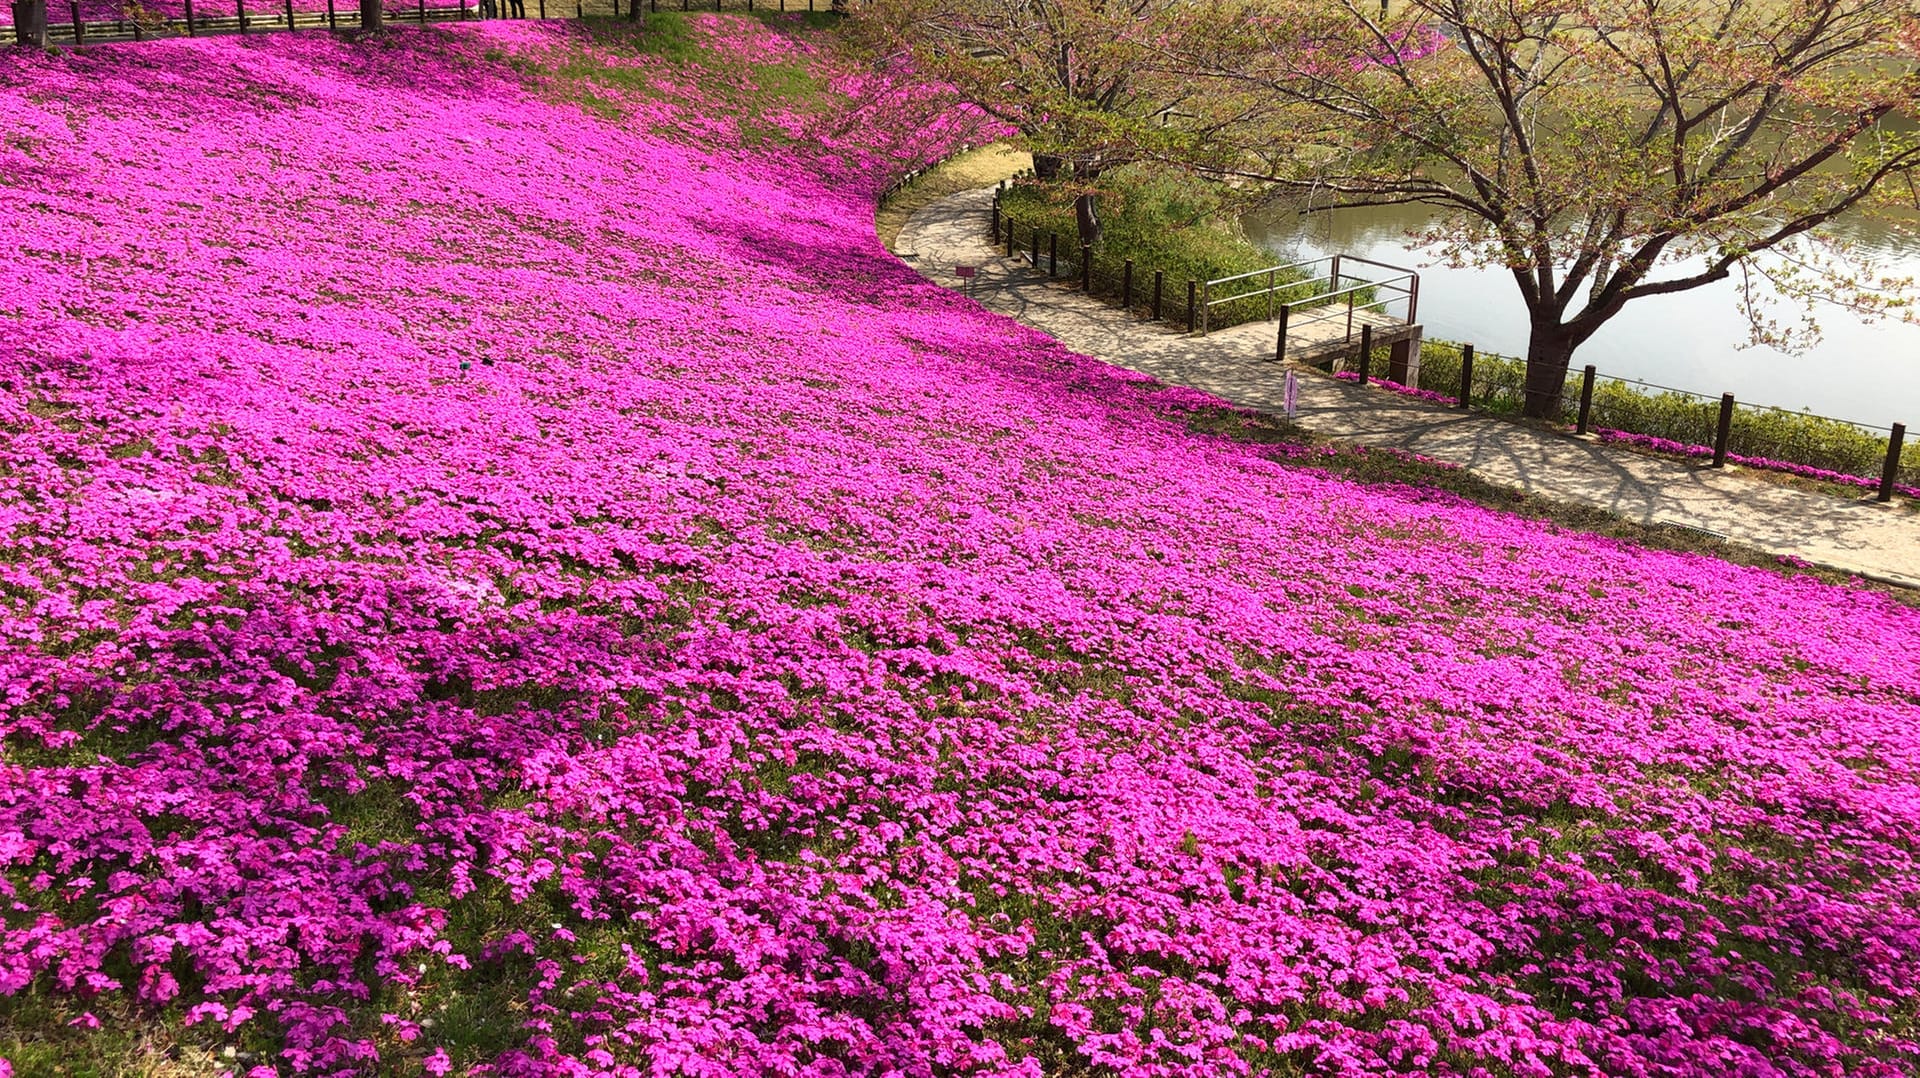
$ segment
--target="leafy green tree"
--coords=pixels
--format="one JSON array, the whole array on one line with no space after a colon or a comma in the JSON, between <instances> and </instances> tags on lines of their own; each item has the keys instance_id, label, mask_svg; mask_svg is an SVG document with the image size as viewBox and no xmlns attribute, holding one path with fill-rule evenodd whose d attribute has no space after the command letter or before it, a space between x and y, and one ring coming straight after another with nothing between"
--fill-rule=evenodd
<instances>
[{"instance_id":1,"label":"leafy green tree","mask_svg":"<svg viewBox=\"0 0 1920 1078\"><path fill-rule=\"evenodd\" d=\"M1257 90L1268 103L1259 123L1240 126L1241 157L1221 170L1313 197L1315 207L1423 203L1439 212L1428 236L1457 264L1500 266L1510 271L1528 311L1527 414L1554 416L1574 351L1629 303L1741 275L1757 338L1780 332L1762 313L1762 274L1797 301L1832 300L1879 315L1909 310L1906 284L1864 274L1831 226L1839 216L1916 200L1913 173L1920 160L1912 119L1920 99L1914 11L1908 0L1394 0L1390 16L1375 0L1262 0L1259 15L1234 24L1258 40L1225 50L1229 56L1258 53L1254 61L1221 65L1200 52L1184 59L1193 80L1233 96Z\"/></svg>"},{"instance_id":2,"label":"leafy green tree","mask_svg":"<svg viewBox=\"0 0 1920 1078\"><path fill-rule=\"evenodd\" d=\"M1034 155L1036 175L1077 185L1076 215L1082 243L1094 243L1099 227L1092 184L1107 169L1147 157L1193 157L1215 133L1248 117L1234 108L1240 95L1209 93L1171 62L1200 60L1214 70L1232 66L1219 47L1222 42L1253 43L1251 33L1215 34L1222 25L1238 26L1240 6L1220 0L883 0L862 12L860 31L907 57L925 77L951 86L989 114L1016 129Z\"/></svg>"}]
</instances>

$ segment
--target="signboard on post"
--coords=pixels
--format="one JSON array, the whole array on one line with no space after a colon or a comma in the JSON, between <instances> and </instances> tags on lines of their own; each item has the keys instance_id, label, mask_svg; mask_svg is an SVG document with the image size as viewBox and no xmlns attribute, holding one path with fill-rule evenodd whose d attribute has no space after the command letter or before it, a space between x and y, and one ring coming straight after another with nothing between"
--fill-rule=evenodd
<instances>
[{"instance_id":1,"label":"signboard on post","mask_svg":"<svg viewBox=\"0 0 1920 1078\"><path fill-rule=\"evenodd\" d=\"M964 290L970 295L977 277L978 267L973 265L957 264L955 268L955 273L962 283Z\"/></svg>"},{"instance_id":2,"label":"signboard on post","mask_svg":"<svg viewBox=\"0 0 1920 1078\"><path fill-rule=\"evenodd\" d=\"M1283 403L1285 415L1290 422L1297 418L1298 404L1298 380L1295 372L1290 370L1284 374Z\"/></svg>"}]
</instances>

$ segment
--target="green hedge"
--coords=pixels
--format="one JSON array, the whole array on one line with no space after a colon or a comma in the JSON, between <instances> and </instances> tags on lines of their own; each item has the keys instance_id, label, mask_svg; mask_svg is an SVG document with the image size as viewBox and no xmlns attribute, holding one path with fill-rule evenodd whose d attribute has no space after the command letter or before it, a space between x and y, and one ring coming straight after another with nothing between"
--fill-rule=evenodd
<instances>
[{"instance_id":1,"label":"green hedge","mask_svg":"<svg viewBox=\"0 0 1920 1078\"><path fill-rule=\"evenodd\" d=\"M1886 451L1886 436L1833 418L1767 408L1736 406L1729 434L1730 454L1781 461L1869 479L1879 477ZM1596 380L1589 425L1594 429L1612 429L1693 446L1711 446L1716 436L1719 400L1673 391L1654 391L1605 377ZM1524 361L1515 357L1476 353L1471 404L1488 412L1518 414L1523 402ZM1458 396L1461 347L1449 341L1423 342L1418 389ZM1571 370L1563 392L1561 422L1572 423L1576 418L1582 374ZM1920 453L1905 454L1897 482L1920 486Z\"/></svg>"}]
</instances>

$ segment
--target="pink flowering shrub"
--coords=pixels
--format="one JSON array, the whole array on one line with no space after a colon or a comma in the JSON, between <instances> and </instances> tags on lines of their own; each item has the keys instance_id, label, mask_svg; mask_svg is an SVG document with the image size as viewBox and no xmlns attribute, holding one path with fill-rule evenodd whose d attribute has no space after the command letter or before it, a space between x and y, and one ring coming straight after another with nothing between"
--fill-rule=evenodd
<instances>
[{"instance_id":1,"label":"pink flowering shrub","mask_svg":"<svg viewBox=\"0 0 1920 1078\"><path fill-rule=\"evenodd\" d=\"M1728 452L1726 460L1743 466L1786 473L1846 486L1865 489L1878 489L1879 479L1853 475L1803 464ZM1689 444L1668 439L1611 429L1600 429L1595 432L1602 442L1630 445L1672 455L1698 459L1713 456L1713 447ZM1894 490L1909 497L1920 498L1920 489L1910 485L1895 483Z\"/></svg>"},{"instance_id":2,"label":"pink flowering shrub","mask_svg":"<svg viewBox=\"0 0 1920 1078\"><path fill-rule=\"evenodd\" d=\"M1453 406L1458 404L1458 398L1437 392L1406 385L1383 377L1374 376L1369 378L1368 384L1373 386L1432 403ZM1357 383L1361 380L1358 371L1341 371L1335 372L1334 377L1341 381Z\"/></svg>"},{"instance_id":3,"label":"pink flowering shrub","mask_svg":"<svg viewBox=\"0 0 1920 1078\"><path fill-rule=\"evenodd\" d=\"M1920 616L1881 595L1568 533L1415 486L1359 486L1310 467L1317 454L1200 434L1220 403L1101 365L920 279L874 240L871 198L891 177L983 132L935 95L847 69L805 33L703 16L687 62L572 27L490 23L349 42L318 34L153 43L54 57L0 53L0 247L12 253L0 331L0 1033L24 1048L96 1044L120 1016L241 1057L233 1073L578 1075L1911 1074L1920 965Z\"/></svg>"}]
</instances>

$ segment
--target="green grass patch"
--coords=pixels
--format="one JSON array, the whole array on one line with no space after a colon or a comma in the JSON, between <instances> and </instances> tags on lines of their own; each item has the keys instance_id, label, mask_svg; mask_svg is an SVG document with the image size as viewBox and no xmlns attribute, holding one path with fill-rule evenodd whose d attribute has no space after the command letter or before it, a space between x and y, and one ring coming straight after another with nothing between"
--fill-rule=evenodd
<instances>
[{"instance_id":1,"label":"green grass patch","mask_svg":"<svg viewBox=\"0 0 1920 1078\"><path fill-rule=\"evenodd\" d=\"M665 101L684 109L735 117L742 145L794 141L785 129L764 119L773 111L817 115L831 100L825 81L807 62L757 63L712 46L695 22L696 13L650 12L637 21L624 18L592 18L582 21L588 42L510 54L496 46L483 54L487 60L505 63L550 97L572 103L610 122L624 122L638 103ZM827 32L834 20L747 16L719 16L760 21L778 33L811 38ZM699 87L698 99L674 87ZM687 133L663 129L662 134L681 137ZM673 77L662 80L663 66Z\"/></svg>"}]
</instances>

